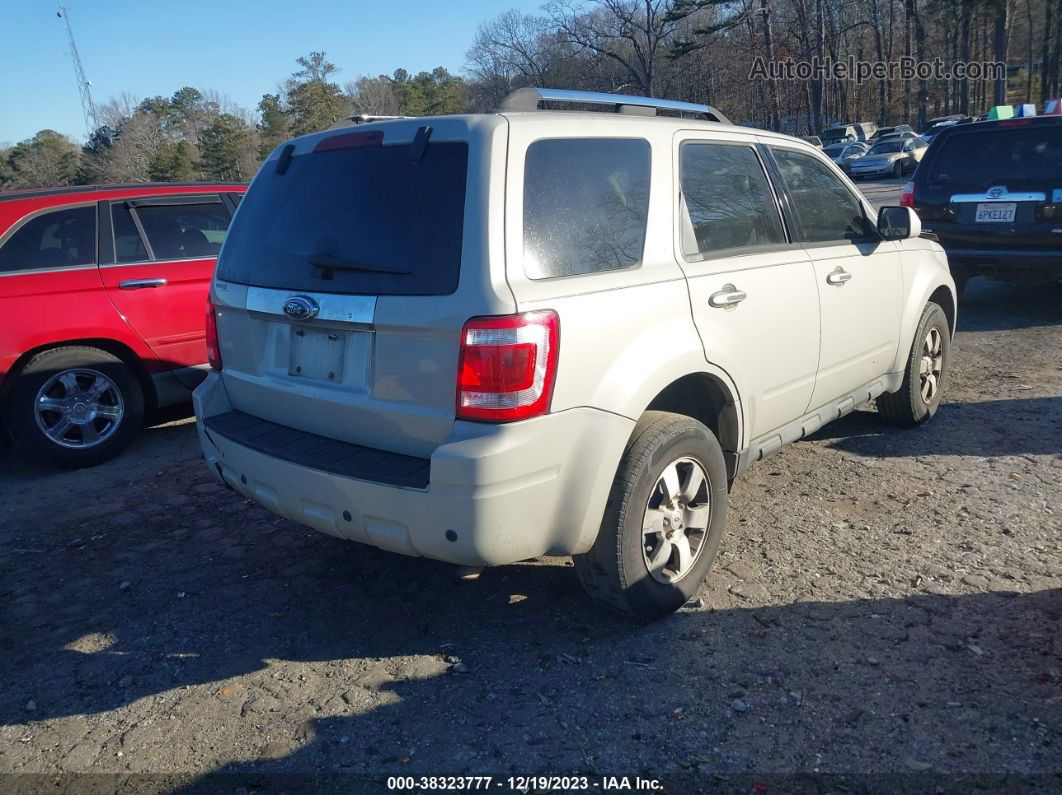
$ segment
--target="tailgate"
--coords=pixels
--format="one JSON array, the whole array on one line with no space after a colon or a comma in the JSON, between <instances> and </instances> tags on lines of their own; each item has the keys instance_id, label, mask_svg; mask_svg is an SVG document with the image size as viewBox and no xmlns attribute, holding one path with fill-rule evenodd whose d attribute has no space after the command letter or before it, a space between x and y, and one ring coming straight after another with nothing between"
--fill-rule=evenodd
<instances>
[{"instance_id":1,"label":"tailgate","mask_svg":"<svg viewBox=\"0 0 1062 795\"><path fill-rule=\"evenodd\" d=\"M492 236L490 191L495 181L503 191L501 169L495 180L487 155L502 122L486 120L473 127L462 119L413 120L324 132L283 146L263 167L240 205L219 260L213 291L225 387L234 410L286 427L360 446L425 458L453 431L460 332L469 316L513 311L511 294L491 277L491 249L502 244Z\"/></svg>"}]
</instances>

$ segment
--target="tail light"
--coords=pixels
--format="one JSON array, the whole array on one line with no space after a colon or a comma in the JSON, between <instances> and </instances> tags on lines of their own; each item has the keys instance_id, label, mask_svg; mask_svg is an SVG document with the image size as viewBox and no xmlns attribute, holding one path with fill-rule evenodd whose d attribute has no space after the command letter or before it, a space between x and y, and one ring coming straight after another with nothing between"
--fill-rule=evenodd
<instances>
[{"instance_id":1,"label":"tail light","mask_svg":"<svg viewBox=\"0 0 1062 795\"><path fill-rule=\"evenodd\" d=\"M900 206L909 207L914 207L914 185L913 181L909 181L902 187L900 197Z\"/></svg>"},{"instance_id":2,"label":"tail light","mask_svg":"<svg viewBox=\"0 0 1062 795\"><path fill-rule=\"evenodd\" d=\"M222 368L222 362L218 338L215 308L211 300L208 295L206 303L206 342L208 361L212 368L220 371Z\"/></svg>"},{"instance_id":3,"label":"tail light","mask_svg":"<svg viewBox=\"0 0 1062 795\"><path fill-rule=\"evenodd\" d=\"M493 422L508 422L537 416L548 412L556 376L559 347L559 318L552 309L514 315L471 318L464 326L461 337L456 406L456 416L460 419Z\"/></svg>"}]
</instances>

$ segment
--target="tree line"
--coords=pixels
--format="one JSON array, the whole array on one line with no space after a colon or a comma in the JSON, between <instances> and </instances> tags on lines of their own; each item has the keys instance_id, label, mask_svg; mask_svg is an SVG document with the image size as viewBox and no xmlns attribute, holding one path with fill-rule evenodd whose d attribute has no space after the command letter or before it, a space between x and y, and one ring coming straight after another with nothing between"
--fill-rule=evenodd
<instances>
[{"instance_id":1,"label":"tree line","mask_svg":"<svg viewBox=\"0 0 1062 795\"><path fill-rule=\"evenodd\" d=\"M365 76L340 83L340 68L319 51L296 59L297 68L275 93L264 94L255 109L244 108L213 92L184 86L172 94L140 100L122 94L99 108L99 126L82 145L50 129L0 151L0 189L92 183L186 180L248 180L271 150L286 138L326 128L350 115L430 115L494 109L511 90L535 85L662 97L716 105L734 122L797 134L811 134L843 120L924 125L929 117L951 114L975 115L995 104L1044 101L1061 95L1062 0L553 0L537 14L510 11L483 22L473 34L462 76L441 67L414 75L399 67L391 75ZM754 61L895 61L904 57L919 61L1007 63L1006 78L958 79L954 77L857 81L819 73L805 80L751 80Z\"/></svg>"}]
</instances>

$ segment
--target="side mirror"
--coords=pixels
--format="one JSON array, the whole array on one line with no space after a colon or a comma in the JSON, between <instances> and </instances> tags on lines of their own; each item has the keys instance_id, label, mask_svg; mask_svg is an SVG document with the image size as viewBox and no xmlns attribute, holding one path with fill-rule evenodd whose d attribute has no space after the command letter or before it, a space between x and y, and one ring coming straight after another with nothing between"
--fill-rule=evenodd
<instances>
[{"instance_id":1,"label":"side mirror","mask_svg":"<svg viewBox=\"0 0 1062 795\"><path fill-rule=\"evenodd\" d=\"M920 220L914 210L908 207L889 206L879 209L877 219L877 228L879 233L884 240L901 240L919 237L922 230Z\"/></svg>"}]
</instances>

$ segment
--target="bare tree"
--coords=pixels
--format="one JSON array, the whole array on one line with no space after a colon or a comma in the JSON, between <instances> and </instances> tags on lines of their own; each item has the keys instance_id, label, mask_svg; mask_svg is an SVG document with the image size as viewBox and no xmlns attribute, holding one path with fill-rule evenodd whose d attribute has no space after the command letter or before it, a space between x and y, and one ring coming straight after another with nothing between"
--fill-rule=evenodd
<instances>
[{"instance_id":1,"label":"bare tree","mask_svg":"<svg viewBox=\"0 0 1062 795\"><path fill-rule=\"evenodd\" d=\"M399 115L399 103L394 91L392 80L384 74L375 78L367 76L363 76L354 81L348 81L344 86L344 91L351 101L354 113L374 115Z\"/></svg>"},{"instance_id":2,"label":"bare tree","mask_svg":"<svg viewBox=\"0 0 1062 795\"><path fill-rule=\"evenodd\" d=\"M552 21L565 38L577 46L614 61L623 67L636 93L656 97L658 72L663 60L676 40L675 36L680 22L698 9L698 4L683 0L593 0L587 5L574 5L566 0L561 0L546 7Z\"/></svg>"}]
</instances>

